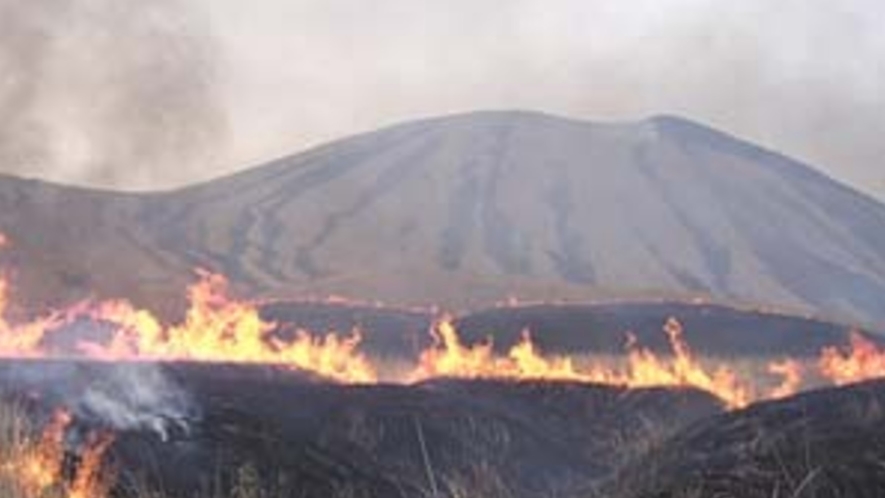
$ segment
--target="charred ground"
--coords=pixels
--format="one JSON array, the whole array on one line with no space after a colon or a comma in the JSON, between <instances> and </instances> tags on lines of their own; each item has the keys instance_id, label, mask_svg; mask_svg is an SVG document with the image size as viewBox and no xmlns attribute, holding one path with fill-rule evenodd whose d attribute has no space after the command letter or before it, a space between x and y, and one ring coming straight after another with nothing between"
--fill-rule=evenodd
<instances>
[{"instance_id":1,"label":"charred ground","mask_svg":"<svg viewBox=\"0 0 885 498\"><path fill-rule=\"evenodd\" d=\"M330 497L348 490L358 496L426 496L436 491L450 496L487 487L487 492L502 496L570 495L592 486L643 451L648 445L681 427L721 411L721 404L709 394L687 389L627 389L569 383L439 380L413 385L344 386L331 384L300 374L264 366L192 364L129 365L137 369L161 368L163 377L188 393L188 410L156 414L155 424L119 429L111 457L121 471L118 493L146 483L176 496L190 496L197 490L211 491L219 482L228 490L247 468L252 470L273 496ZM0 376L7 399L25 400L37 416L59 403L102 389L101 380L116 376L120 365L76 362L16 361L0 365ZM109 422L87 406L78 412L84 430L100 428ZM32 398L35 387L51 384L54 393Z\"/></svg>"},{"instance_id":2,"label":"charred ground","mask_svg":"<svg viewBox=\"0 0 885 498\"><path fill-rule=\"evenodd\" d=\"M885 495L885 440L881 429L885 419L885 382L873 381L846 387L819 390L776 402L764 402L741 411L717 415L693 424L619 472L604 489L603 496L639 498L716 497L768 498L775 496L830 498L873 498Z\"/></svg>"},{"instance_id":3,"label":"charred ground","mask_svg":"<svg viewBox=\"0 0 885 498\"><path fill-rule=\"evenodd\" d=\"M101 379L117 377L116 369L158 370L165 380L187 394L186 410L157 412L156 424L119 429L109 459L118 470L116 496L131 496L134 489L161 489L169 496L206 496L250 482L268 496L333 497L445 496L522 497L545 496L639 498L715 497L878 497L885 491L885 443L879 429L885 421L885 381L815 391L727 413L713 396L691 389L633 389L559 382L470 381L443 379L412 385L347 386L331 384L305 374L264 366L197 364L128 365L41 360L4 362L0 367L3 399L24 404L34 417L46 417L52 406L103 388ZM79 432L108 428L108 420L82 406L77 415ZM49 384L54 387L35 398L34 388Z\"/></svg>"}]
</instances>

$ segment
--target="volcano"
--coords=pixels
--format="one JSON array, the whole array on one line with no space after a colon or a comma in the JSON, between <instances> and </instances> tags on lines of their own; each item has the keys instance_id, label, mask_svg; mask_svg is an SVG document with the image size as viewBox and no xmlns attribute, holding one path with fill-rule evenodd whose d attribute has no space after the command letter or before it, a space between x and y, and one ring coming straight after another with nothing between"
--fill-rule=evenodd
<instances>
[{"instance_id":1,"label":"volcano","mask_svg":"<svg viewBox=\"0 0 885 498\"><path fill-rule=\"evenodd\" d=\"M407 123L339 141L234 175L170 192L120 193L67 187L9 177L0 179L0 228L15 242L2 257L12 262L24 302L55 305L89 296L123 297L159 310L172 308L196 266L228 275L239 291L250 297L297 297L337 295L402 304L437 305L448 309L481 308L508 298L579 301L696 298L769 307L866 324L885 323L885 206L801 163L697 123L674 117L657 117L633 123L598 124L527 112L479 112Z\"/></svg>"}]
</instances>

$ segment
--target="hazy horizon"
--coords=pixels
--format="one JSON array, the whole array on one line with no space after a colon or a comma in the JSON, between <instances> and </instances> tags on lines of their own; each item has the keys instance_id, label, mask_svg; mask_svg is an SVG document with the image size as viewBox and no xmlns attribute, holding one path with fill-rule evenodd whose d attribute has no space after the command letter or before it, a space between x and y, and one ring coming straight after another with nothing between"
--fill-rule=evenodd
<instances>
[{"instance_id":1,"label":"hazy horizon","mask_svg":"<svg viewBox=\"0 0 885 498\"><path fill-rule=\"evenodd\" d=\"M15 76L0 86L0 106L6 118L0 134L0 171L59 182L137 190L172 187L218 177L339 138L414 119L487 109L516 109L542 112L589 121L633 121L660 114L678 115L711 126L798 159L859 190L885 200L885 169L878 164L885 151L885 46L885 9L872 0L832 3L791 0L774 5L760 0L733 5L711 0L639 0L628 3L568 0L540 3L529 0L433 3L425 0L386 0L366 9L345 0L286 2L274 0L252 5L229 1L151 0L123 10L109 0L68 0L60 7L49 1L0 0L0 69Z\"/></svg>"}]
</instances>

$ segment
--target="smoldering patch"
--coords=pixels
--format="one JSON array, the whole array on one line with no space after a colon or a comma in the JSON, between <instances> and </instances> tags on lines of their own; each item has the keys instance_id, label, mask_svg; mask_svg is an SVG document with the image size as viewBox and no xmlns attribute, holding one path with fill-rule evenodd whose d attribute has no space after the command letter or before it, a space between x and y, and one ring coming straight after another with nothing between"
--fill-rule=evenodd
<instances>
[{"instance_id":1,"label":"smoldering patch","mask_svg":"<svg viewBox=\"0 0 885 498\"><path fill-rule=\"evenodd\" d=\"M13 396L24 393L39 398L39 405L51 407L65 407L81 425L116 431L133 431L154 433L161 441L187 436L201 417L201 411L188 392L165 372L160 365L149 363L109 363L102 366L100 376L89 364L60 360L42 362L33 365L23 364L5 366L3 391Z\"/></svg>"}]
</instances>

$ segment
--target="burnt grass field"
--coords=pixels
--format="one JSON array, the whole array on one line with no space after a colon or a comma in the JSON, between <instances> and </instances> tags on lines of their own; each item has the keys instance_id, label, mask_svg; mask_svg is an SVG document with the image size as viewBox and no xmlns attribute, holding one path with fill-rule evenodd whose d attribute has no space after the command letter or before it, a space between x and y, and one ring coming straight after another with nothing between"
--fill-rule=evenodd
<instances>
[{"instance_id":1,"label":"burnt grass field","mask_svg":"<svg viewBox=\"0 0 885 498\"><path fill-rule=\"evenodd\" d=\"M199 488L209 492L213 486L233 487L243 472L252 472L272 496L382 496L455 496L482 491L478 496L563 496L588 490L656 442L681 427L722 411L718 400L700 391L653 389L633 390L569 383L437 380L411 385L344 386L331 384L293 372L262 366L203 364L126 365L60 361L17 361L3 363L0 373L7 397L29 405L35 417L46 417L49 406L72 405L81 430L100 429L109 418L101 406L79 400L118 396L123 400L119 410L140 410L146 418L119 432L110 457L121 470L120 490L147 484L175 496L186 496ZM163 377L163 387L187 394L185 399L157 400L157 406L141 406L118 390L138 387L121 385L115 379L122 374L131 379Z\"/></svg>"},{"instance_id":2,"label":"burnt grass field","mask_svg":"<svg viewBox=\"0 0 885 498\"><path fill-rule=\"evenodd\" d=\"M435 379L415 384L337 385L308 374L265 365L187 363L133 364L24 359L0 361L0 393L4 401L22 406L33 420L46 420L59 405L72 410L76 422L69 437L72 453L89 432L112 430L116 436L106 461L117 471L113 496L213 497L417 497L486 498L559 497L591 498L786 497L881 497L885 489L885 381L819 390L730 412L711 394L692 389L634 389L564 382ZM699 347L711 352L734 347L724 336L743 326L756 325L743 340L774 353L791 352L790 333L839 344L845 337L839 326L814 321L752 314L716 307L701 307L682 314L688 331L707 329L721 331ZM325 306L286 308L278 304L264 312L279 319L296 312L310 328L347 330L349 325L367 327L368 348L375 353L401 352L412 341L422 341L429 318L417 313L350 308L347 315ZM484 337L484 330L503 330L495 339L506 345L527 324L537 332L555 328L576 331L584 310L530 307L519 312L496 310L459 319L466 336ZM622 327L627 319L651 342L660 317L685 309L647 304L626 314L623 307L593 314L595 330ZM578 349L575 337L537 334L551 349ZM613 332L585 349L605 351L617 342ZM382 338L370 330L383 325L394 332Z\"/></svg>"},{"instance_id":3,"label":"burnt grass field","mask_svg":"<svg viewBox=\"0 0 885 498\"><path fill-rule=\"evenodd\" d=\"M25 360L3 363L0 372L5 398L26 405L34 417L47 417L50 407L120 387L102 384L123 370L160 370L164 380L187 394L186 406L177 411L160 408L142 425L118 431L109 459L118 471L116 496L130 496L136 488L162 490L165 496L207 496L251 482L266 496L337 497L437 496L516 497L551 496L597 497L769 497L773 496L876 497L885 494L885 382L871 382L842 388L820 390L727 413L713 396L691 389L625 389L574 383L437 380L414 385L340 386L269 367L200 364L132 365ZM97 430L108 424L87 406L74 403L79 431ZM54 388L35 398L33 388L48 381Z\"/></svg>"},{"instance_id":4,"label":"burnt grass field","mask_svg":"<svg viewBox=\"0 0 885 498\"><path fill-rule=\"evenodd\" d=\"M680 497L693 496L766 498L776 496L831 497L880 497L885 495L885 381L872 381L845 387L822 389L778 401L758 403L743 410L709 417L679 431L664 442L619 470L604 488L603 496L658 497Z\"/></svg>"}]
</instances>

